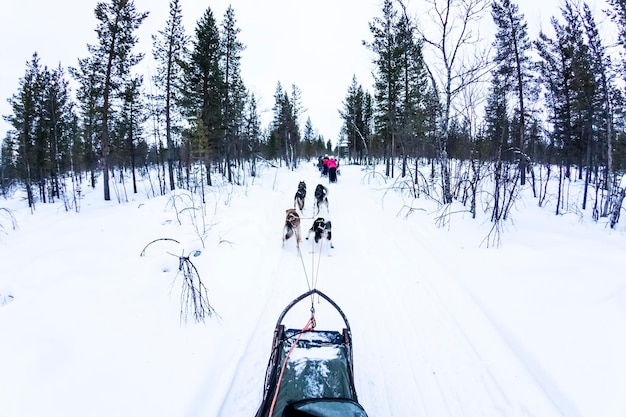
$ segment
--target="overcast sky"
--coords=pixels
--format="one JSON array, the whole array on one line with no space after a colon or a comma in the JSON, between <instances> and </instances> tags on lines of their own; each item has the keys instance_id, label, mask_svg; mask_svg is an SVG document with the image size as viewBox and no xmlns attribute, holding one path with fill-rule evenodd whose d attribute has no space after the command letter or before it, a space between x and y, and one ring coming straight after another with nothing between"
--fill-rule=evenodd
<instances>
[{"instance_id":1,"label":"overcast sky","mask_svg":"<svg viewBox=\"0 0 626 417\"><path fill-rule=\"evenodd\" d=\"M239 38L247 48L242 55L242 76L247 86L257 97L264 124L270 120L274 92L279 81L286 90L294 83L302 91L302 103L306 111L301 121L301 126L309 116L313 125L326 139L337 140L341 124L338 112L354 75L363 87L371 90L372 54L362 44L363 40L372 41L368 23L381 14L382 0L234 0L213 0L209 1L181 0L185 28L188 35L193 36L196 23L209 6L220 24L228 5L232 4L240 31ZM39 54L41 64L51 68L76 66L77 59L88 56L86 44L96 42L94 30L97 24L93 11L97 0L22 0L4 4L0 16L0 115L10 114L11 109L6 100L16 93L19 83L34 52ZM140 43L139 48L151 56L151 35L164 28L169 8L169 0L134 0L137 10L151 12L139 31ZM526 17L533 37L541 25L548 26L548 18L557 13L560 0L519 0L520 8ZM423 7L424 1L408 0L409 10L417 14L418 7ZM0 140L5 137L9 124L0 120ZM149 74L153 70L147 61L138 67ZM487 26L493 23L488 15Z\"/></svg>"}]
</instances>

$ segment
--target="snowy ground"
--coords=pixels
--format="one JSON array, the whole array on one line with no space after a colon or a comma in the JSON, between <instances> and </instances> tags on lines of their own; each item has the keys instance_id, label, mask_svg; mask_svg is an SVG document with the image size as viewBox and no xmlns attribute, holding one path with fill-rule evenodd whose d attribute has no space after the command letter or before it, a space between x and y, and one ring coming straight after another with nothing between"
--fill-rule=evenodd
<instances>
[{"instance_id":1,"label":"snowy ground","mask_svg":"<svg viewBox=\"0 0 626 417\"><path fill-rule=\"evenodd\" d=\"M79 213L64 211L62 204L39 204L32 216L22 200L0 200L0 207L12 209L19 228L12 230L6 217L0 217L6 233L0 232L0 417L81 416L253 416L260 403L273 329L280 312L293 299L314 285L338 303L349 319L353 333L356 386L360 402L371 417L422 416L451 416L626 417L626 279L623 262L626 244L624 221L613 231L576 214L555 217L551 208L541 208L525 193L502 237L502 248L480 247L491 224L456 213L447 227L437 228L432 202L403 200L379 175L368 175L358 166L344 166L338 184L328 184L334 246L328 255L304 239L299 253L292 239L281 249L281 232L286 208L292 207L298 181L306 180L308 190L302 233L312 224L313 188L323 181L311 163L294 172L266 168L245 187L214 187L207 193L205 225L185 196L146 199L147 187L124 203L102 201L102 190L87 191ZM211 306L219 313L202 324L180 321L178 255L202 251L190 257L207 287ZM317 314L318 329L336 329L339 321L321 307ZM303 327L309 316L290 313L290 327ZM420 209L405 219L404 203ZM180 241L157 241L140 254L147 244L162 237ZM124 192L118 184L114 196Z\"/></svg>"}]
</instances>

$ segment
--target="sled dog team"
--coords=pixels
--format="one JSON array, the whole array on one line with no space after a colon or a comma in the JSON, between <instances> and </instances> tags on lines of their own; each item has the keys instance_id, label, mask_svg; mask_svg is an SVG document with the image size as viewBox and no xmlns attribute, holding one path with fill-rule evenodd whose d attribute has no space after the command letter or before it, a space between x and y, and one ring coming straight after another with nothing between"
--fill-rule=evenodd
<instances>
[{"instance_id":1,"label":"sled dog team","mask_svg":"<svg viewBox=\"0 0 626 417\"><path fill-rule=\"evenodd\" d=\"M334 248L332 241L331 221L319 216L321 209L325 207L327 213L329 208L328 197L328 188L321 184L318 184L314 193L314 212L316 217L305 239L308 239L313 232L315 243L318 243L324 239L328 241L330 248ZM287 209L283 231L282 245L284 247L286 239L287 240L295 236L296 244L298 248L301 240L301 219L298 210L301 214L304 209L306 195L307 193L306 184L304 181L300 181L294 197L294 208Z\"/></svg>"}]
</instances>

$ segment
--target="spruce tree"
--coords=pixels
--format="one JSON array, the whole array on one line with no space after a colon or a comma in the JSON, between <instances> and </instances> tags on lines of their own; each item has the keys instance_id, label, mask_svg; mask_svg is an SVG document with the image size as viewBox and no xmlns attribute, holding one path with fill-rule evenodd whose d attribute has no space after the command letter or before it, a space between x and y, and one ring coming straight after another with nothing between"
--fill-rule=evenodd
<instances>
[{"instance_id":1,"label":"spruce tree","mask_svg":"<svg viewBox=\"0 0 626 417\"><path fill-rule=\"evenodd\" d=\"M398 1L402 9L402 13L396 25L399 52L400 78L400 100L401 106L399 114L398 139L398 145L404 158L402 175L404 176L408 155L417 155L418 149L434 126L428 123L428 104L433 98L433 93L423 56L423 40L418 38L416 23L408 16L406 8L402 1Z\"/></svg>"},{"instance_id":2,"label":"spruce tree","mask_svg":"<svg viewBox=\"0 0 626 417\"><path fill-rule=\"evenodd\" d=\"M203 135L209 155L206 155L205 165L207 166L207 184L211 186L211 158L219 158L224 132L223 108L224 94L224 77L220 63L222 59L222 49L220 43L220 34L212 11L209 6L197 24L195 30L195 36L192 40L192 48L189 61L185 63L185 112L187 117L191 119L198 117L202 118L202 123L195 123L203 129Z\"/></svg>"},{"instance_id":3,"label":"spruce tree","mask_svg":"<svg viewBox=\"0 0 626 417\"><path fill-rule=\"evenodd\" d=\"M358 82L354 75L343 103L343 108L340 112L343 123L341 132L344 137L349 147L351 158L359 163L363 163L366 157L370 157L369 143L371 139L371 128L372 118L371 97Z\"/></svg>"},{"instance_id":4,"label":"spruce tree","mask_svg":"<svg viewBox=\"0 0 626 417\"><path fill-rule=\"evenodd\" d=\"M299 149L300 136L298 119L302 110L301 103L301 92L297 86L292 85L291 96L288 92L284 91L280 82L278 81L274 97L275 103L273 108L274 116L271 128L270 136L272 153L276 148L284 159L286 164L290 169L294 169L297 165L297 160Z\"/></svg>"},{"instance_id":5,"label":"spruce tree","mask_svg":"<svg viewBox=\"0 0 626 417\"><path fill-rule=\"evenodd\" d=\"M610 211L614 211L617 198L617 194L614 190L613 136L614 132L614 110L618 105L617 100L618 94L614 85L614 73L610 57L600 35L594 18L588 5L584 2L581 17L591 59L592 71L597 81L597 94L594 106L597 114L595 123L598 134L599 146L597 150L600 159L605 165L603 183L607 193L605 204L600 207L596 204L595 211L601 216L608 216Z\"/></svg>"},{"instance_id":6,"label":"spruce tree","mask_svg":"<svg viewBox=\"0 0 626 417\"><path fill-rule=\"evenodd\" d=\"M376 17L369 25L373 38L372 43L363 42L375 55L374 61L376 68L374 75L374 82L376 110L376 131L383 141L387 168L386 173L393 176L393 170L392 163L395 153L398 119L400 112L402 83L401 85L402 70L401 59L403 51L400 46L397 33L398 15L391 0L384 0L381 17Z\"/></svg>"},{"instance_id":7,"label":"spruce tree","mask_svg":"<svg viewBox=\"0 0 626 417\"><path fill-rule=\"evenodd\" d=\"M256 177L256 156L261 150L262 135L260 115L259 115L256 97L254 94L251 94L246 102L246 109L244 113L245 122L244 123L243 133L246 141L245 145L248 147L243 150L247 150L247 157L250 158L251 166L251 175Z\"/></svg>"},{"instance_id":8,"label":"spruce tree","mask_svg":"<svg viewBox=\"0 0 626 417\"><path fill-rule=\"evenodd\" d=\"M52 202L62 194L62 177L73 168L71 161L76 119L74 112L74 105L64 71L60 65L52 71L40 64L39 56L36 52L28 63L25 75L19 82L18 92L8 100L13 110L11 115L4 118L12 127L7 137L8 143L4 150L12 155L10 164L16 168L16 179L23 181L26 187L29 205L33 206L35 202L34 184L38 186L39 201Z\"/></svg>"},{"instance_id":9,"label":"spruce tree","mask_svg":"<svg viewBox=\"0 0 626 417\"><path fill-rule=\"evenodd\" d=\"M146 114L146 106L143 100L144 95L142 89L143 79L140 75L130 79L125 85L122 96L122 113L118 120L119 135L123 142L124 165L129 164L132 176L133 194L137 194L136 168L138 159L145 156L145 150L147 147L143 138L143 125L147 119Z\"/></svg>"},{"instance_id":10,"label":"spruce tree","mask_svg":"<svg viewBox=\"0 0 626 417\"><path fill-rule=\"evenodd\" d=\"M165 117L165 132L167 148L167 161L170 190L174 190L176 186L174 174L174 163L177 158L176 151L178 147L174 137L181 135L181 120L177 116L180 111L182 86L182 79L183 69L182 64L186 58L188 38L185 33L182 21L182 11L179 0L171 0L169 6L169 16L164 29L159 32L158 36L153 36L153 55L157 63L156 75L154 77L154 81L158 90L157 99L159 110Z\"/></svg>"},{"instance_id":11,"label":"spruce tree","mask_svg":"<svg viewBox=\"0 0 626 417\"><path fill-rule=\"evenodd\" d=\"M541 79L545 88L550 121L553 126L551 137L560 157L559 162L563 169L565 178L570 178L572 166L579 166L578 176L582 180L584 172L587 184L596 163L595 142L597 117L602 108L598 100L598 81L594 73L593 64L594 60L584 36L582 18L571 1L566 1L561 11L563 23L553 16L552 23L555 33L555 40L541 32L537 47L541 58L540 67ZM556 213L559 214L562 201L558 201ZM559 198L566 198L563 193Z\"/></svg>"},{"instance_id":12,"label":"spruce tree","mask_svg":"<svg viewBox=\"0 0 626 417\"><path fill-rule=\"evenodd\" d=\"M307 117L303 130L302 140L304 145L303 148L303 155L307 160L311 158L315 154L314 145L315 134L313 125L310 117Z\"/></svg>"},{"instance_id":13,"label":"spruce tree","mask_svg":"<svg viewBox=\"0 0 626 417\"><path fill-rule=\"evenodd\" d=\"M141 61L143 54L133 54L133 49L138 40L134 34L148 15L148 12L138 12L133 0L110 0L110 2L100 2L96 5L94 13L96 18L99 22L96 29L98 44L87 46L91 56L86 67L95 71L94 78L102 95L102 105L97 109L100 114L101 122L99 134L101 158L103 175L104 199L110 200L109 178L111 146L110 125L111 121L113 102L125 80L129 77L132 67Z\"/></svg>"},{"instance_id":14,"label":"spruce tree","mask_svg":"<svg viewBox=\"0 0 626 417\"><path fill-rule=\"evenodd\" d=\"M60 65L55 70L49 71L45 69L43 74L44 94L41 112L43 127L44 143L47 148L46 171L43 176L49 176L49 185L48 190L50 199L60 198L63 187L61 178L72 169L71 155L76 126L76 118L74 112L74 104L69 86L63 69Z\"/></svg>"},{"instance_id":15,"label":"spruce tree","mask_svg":"<svg viewBox=\"0 0 626 417\"><path fill-rule=\"evenodd\" d=\"M231 160L234 150L242 150L242 126L244 121L243 116L247 93L241 75L241 54L245 47L238 38L240 30L237 26L234 10L230 5L225 14L222 25L221 41L222 51L222 71L224 75L224 89L225 93L223 114L224 114L224 124L225 152L228 180L232 183Z\"/></svg>"},{"instance_id":16,"label":"spruce tree","mask_svg":"<svg viewBox=\"0 0 626 417\"><path fill-rule=\"evenodd\" d=\"M79 117L79 142L81 149L75 155L75 160L82 169L89 172L90 176L90 186L95 188L95 181L100 145L99 134L102 124L102 115L101 111L103 94L102 85L97 74L101 73L98 67L98 62L92 57L81 59L78 60L78 67L69 67L69 73L79 84L76 94Z\"/></svg>"},{"instance_id":17,"label":"spruce tree","mask_svg":"<svg viewBox=\"0 0 626 417\"><path fill-rule=\"evenodd\" d=\"M520 179L521 186L525 184L527 161L526 150L527 134L526 130L527 106L529 96L532 92L531 85L533 78L531 69L532 65L530 57L532 45L528 35L527 24L517 5L510 0L495 0L492 4L492 16L497 28L496 38L494 45L496 52L495 60L497 76L503 80L503 94L514 93L516 97L516 111L519 122L519 129L517 133L517 144L519 155Z\"/></svg>"},{"instance_id":18,"label":"spruce tree","mask_svg":"<svg viewBox=\"0 0 626 417\"><path fill-rule=\"evenodd\" d=\"M36 148L35 144L39 121L38 107L37 103L41 96L40 79L42 71L38 55L36 52L27 64L24 77L20 79L18 91L9 101L12 108L12 115L5 118L12 126L16 145L14 149L17 155L16 162L19 177L24 183L29 207L34 208L33 178L37 171Z\"/></svg>"}]
</instances>

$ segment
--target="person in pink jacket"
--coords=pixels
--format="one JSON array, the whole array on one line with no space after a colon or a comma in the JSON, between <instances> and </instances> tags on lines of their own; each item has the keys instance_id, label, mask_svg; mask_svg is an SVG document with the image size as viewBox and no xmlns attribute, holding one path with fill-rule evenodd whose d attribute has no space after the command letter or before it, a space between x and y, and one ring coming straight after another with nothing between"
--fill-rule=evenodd
<instances>
[{"instance_id":1,"label":"person in pink jacket","mask_svg":"<svg viewBox=\"0 0 626 417\"><path fill-rule=\"evenodd\" d=\"M322 176L327 176L328 174L328 163L329 159L328 155L325 155L322 160Z\"/></svg>"},{"instance_id":2,"label":"person in pink jacket","mask_svg":"<svg viewBox=\"0 0 626 417\"><path fill-rule=\"evenodd\" d=\"M332 155L328 161L328 168L329 182L333 183L337 181L337 174L338 162Z\"/></svg>"}]
</instances>

